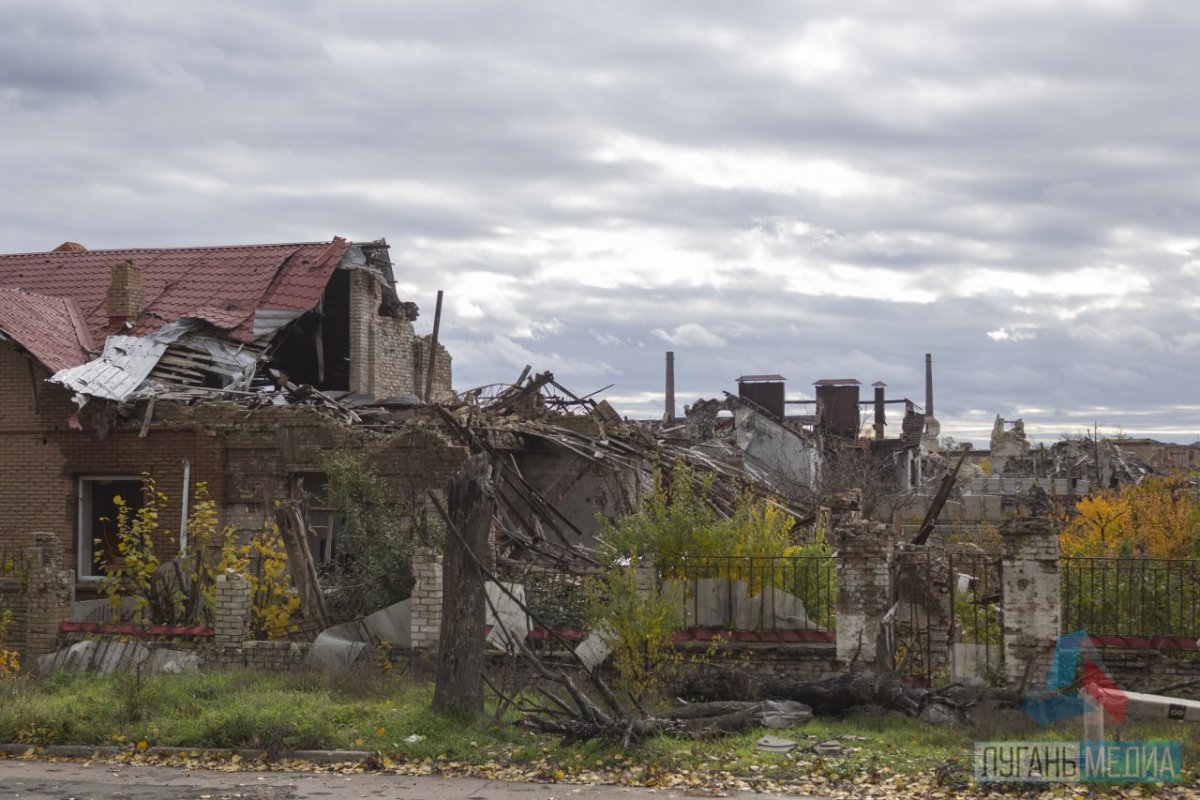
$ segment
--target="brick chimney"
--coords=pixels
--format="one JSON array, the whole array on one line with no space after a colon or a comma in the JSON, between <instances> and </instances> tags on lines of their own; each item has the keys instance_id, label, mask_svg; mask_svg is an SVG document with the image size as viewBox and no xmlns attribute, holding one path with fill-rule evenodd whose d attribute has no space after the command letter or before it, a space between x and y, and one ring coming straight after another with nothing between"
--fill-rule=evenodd
<instances>
[{"instance_id":1,"label":"brick chimney","mask_svg":"<svg viewBox=\"0 0 1200 800\"><path fill-rule=\"evenodd\" d=\"M141 269L131 260L116 264L112 267L110 284L106 297L106 308L110 323L115 324L136 319L140 313L144 297Z\"/></svg>"}]
</instances>

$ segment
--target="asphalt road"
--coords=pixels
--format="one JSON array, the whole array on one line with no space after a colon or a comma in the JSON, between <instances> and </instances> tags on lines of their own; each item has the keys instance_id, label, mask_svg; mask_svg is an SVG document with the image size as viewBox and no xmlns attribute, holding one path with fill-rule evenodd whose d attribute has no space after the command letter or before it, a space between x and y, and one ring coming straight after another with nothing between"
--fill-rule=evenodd
<instances>
[{"instance_id":1,"label":"asphalt road","mask_svg":"<svg viewBox=\"0 0 1200 800\"><path fill-rule=\"evenodd\" d=\"M634 800L661 800L719 796L739 800L765 800L771 796L751 793L717 793L701 790L684 791L562 784L509 783L473 778L416 777L382 774L347 774L303 772L221 772L146 765L116 765L96 763L24 761L0 758L0 799L43 800L315 800L364 798L390 800L597 800L607 798Z\"/></svg>"}]
</instances>

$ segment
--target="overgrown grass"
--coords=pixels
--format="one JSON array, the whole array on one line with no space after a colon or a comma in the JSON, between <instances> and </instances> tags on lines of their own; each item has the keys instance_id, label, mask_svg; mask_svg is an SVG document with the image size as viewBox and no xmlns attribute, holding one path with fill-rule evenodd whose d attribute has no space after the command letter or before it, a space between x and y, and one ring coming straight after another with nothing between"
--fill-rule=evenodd
<instances>
[{"instance_id":1,"label":"overgrown grass","mask_svg":"<svg viewBox=\"0 0 1200 800\"><path fill-rule=\"evenodd\" d=\"M430 712L431 689L397 679L332 677L316 673L270 673L238 670L197 674L140 676L130 672L107 676L61 674L25 681L0 691L0 742L97 745L118 744L193 747L253 747L277 752L298 749L356 749L385 751L406 758L446 757L469 760L478 754L480 741L514 745L528 735L508 724L466 723Z\"/></svg>"},{"instance_id":2,"label":"overgrown grass","mask_svg":"<svg viewBox=\"0 0 1200 800\"><path fill-rule=\"evenodd\" d=\"M468 722L430 712L431 688L402 679L368 674L332 677L314 673L267 673L242 670L196 674L144 676L131 673L108 676L61 674L0 685L0 742L98 745L262 748L281 755L295 749L355 749L379 752L397 761L433 763L448 768L509 768L508 778L602 780L614 778L653 785L662 776L695 776L698 783L722 775L800 784L881 783L901 775L928 782L940 765L957 764L961 773L969 772L973 741L994 739L1080 739L1083 730L1080 719L1043 729L1020 711L976 712L977 725L932 725L891 713L861 713L838 719L817 719L802 727L781 731L756 730L706 741L657 738L625 750L613 742L566 746L513 725L514 718ZM1200 747L1190 726L1165 722L1151 725L1130 725L1109 732L1110 738L1183 740L1186 785L1194 785ZM755 751L754 744L765 732L797 740L799 747L787 754ZM840 741L841 753L819 756L809 747L828 738Z\"/></svg>"}]
</instances>

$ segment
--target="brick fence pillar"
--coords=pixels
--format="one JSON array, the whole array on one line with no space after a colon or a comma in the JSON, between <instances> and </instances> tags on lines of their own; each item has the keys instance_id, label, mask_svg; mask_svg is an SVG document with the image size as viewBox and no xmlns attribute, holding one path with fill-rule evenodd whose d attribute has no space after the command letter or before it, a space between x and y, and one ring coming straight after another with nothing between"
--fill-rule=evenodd
<instances>
[{"instance_id":1,"label":"brick fence pillar","mask_svg":"<svg viewBox=\"0 0 1200 800\"><path fill-rule=\"evenodd\" d=\"M244 577L235 573L227 572L217 576L215 591L215 643L219 645L242 645L247 638L250 628L252 601L250 585Z\"/></svg>"},{"instance_id":2,"label":"brick fence pillar","mask_svg":"<svg viewBox=\"0 0 1200 800\"><path fill-rule=\"evenodd\" d=\"M60 623L69 618L73 599L74 580L72 572L63 568L63 548L56 534L44 532L36 532L31 535L32 543L25 551L25 563L26 573L24 590L26 607L24 617L24 636L25 658L30 664L36 656L54 652L57 644Z\"/></svg>"},{"instance_id":3,"label":"brick fence pillar","mask_svg":"<svg viewBox=\"0 0 1200 800\"><path fill-rule=\"evenodd\" d=\"M414 581L410 605L411 615L410 642L413 649L437 649L439 642L443 595L442 590L442 556L431 548L417 548L414 552L412 562Z\"/></svg>"},{"instance_id":4,"label":"brick fence pillar","mask_svg":"<svg viewBox=\"0 0 1200 800\"><path fill-rule=\"evenodd\" d=\"M882 618L888 609L891 592L892 563L895 549L893 540L884 524L855 520L841 523L834 532L837 549L836 655L839 663L846 665L858 655L858 664L865 666L875 662L877 639Z\"/></svg>"},{"instance_id":5,"label":"brick fence pillar","mask_svg":"<svg viewBox=\"0 0 1200 800\"><path fill-rule=\"evenodd\" d=\"M1021 519L1005 523L1001 530L1003 545L1002 582L1003 600L1003 647L1006 677L1013 682L1025 681L1028 688L1036 687L1045 680L1060 629L1061 613L1058 536L1048 521L1037 519Z\"/></svg>"}]
</instances>

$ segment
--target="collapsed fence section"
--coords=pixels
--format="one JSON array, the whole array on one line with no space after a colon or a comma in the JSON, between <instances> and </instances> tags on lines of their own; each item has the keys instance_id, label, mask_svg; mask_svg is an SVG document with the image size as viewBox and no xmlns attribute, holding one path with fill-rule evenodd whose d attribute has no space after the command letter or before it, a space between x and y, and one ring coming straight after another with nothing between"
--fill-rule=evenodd
<instances>
[{"instance_id":1,"label":"collapsed fence section","mask_svg":"<svg viewBox=\"0 0 1200 800\"><path fill-rule=\"evenodd\" d=\"M1200 633L1200 560L1182 559L1101 557L1061 557L1060 559L1063 632L1083 630L1093 636L1129 637L1161 649L1170 649L1175 644L1181 649L1195 649Z\"/></svg>"},{"instance_id":2,"label":"collapsed fence section","mask_svg":"<svg viewBox=\"0 0 1200 800\"><path fill-rule=\"evenodd\" d=\"M923 547L909 547L897 553L895 564L896 613L894 621L895 631L896 667L904 678L921 685L930 686L951 680L971 682L997 676L1002 666L1002 558L974 549L938 551Z\"/></svg>"}]
</instances>

